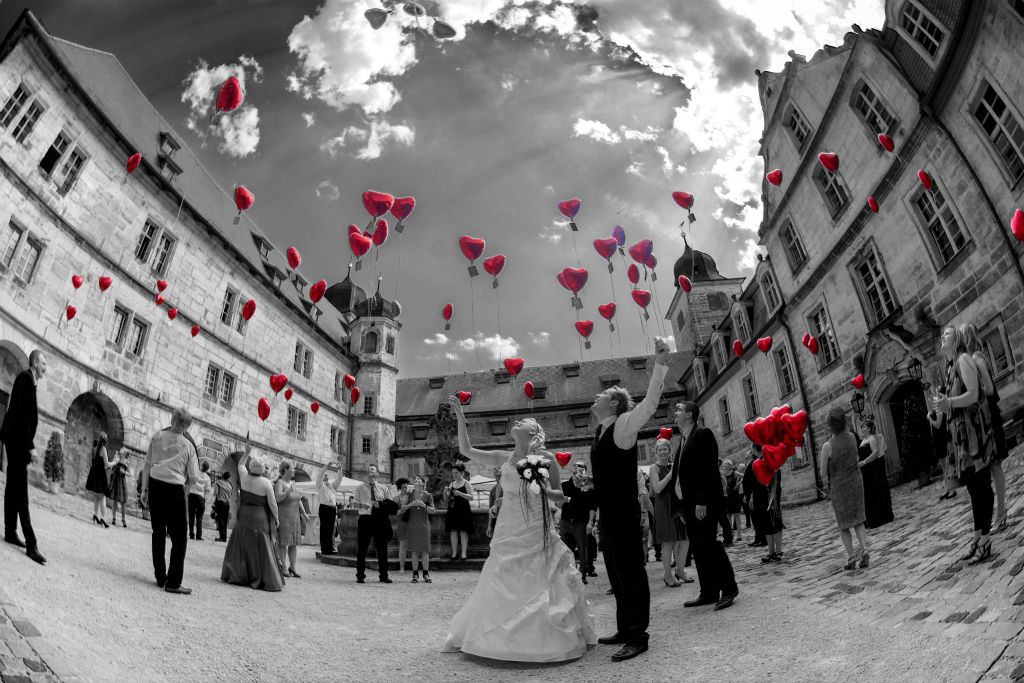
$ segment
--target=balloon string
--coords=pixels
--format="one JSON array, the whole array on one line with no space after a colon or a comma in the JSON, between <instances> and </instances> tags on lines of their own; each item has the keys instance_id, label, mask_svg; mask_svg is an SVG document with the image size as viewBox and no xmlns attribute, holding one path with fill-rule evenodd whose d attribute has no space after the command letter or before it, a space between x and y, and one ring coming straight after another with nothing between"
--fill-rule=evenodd
<instances>
[{"instance_id":1,"label":"balloon string","mask_svg":"<svg viewBox=\"0 0 1024 683\"><path fill-rule=\"evenodd\" d=\"M475 320L475 300L473 280L476 279L471 276L470 280L471 296L471 319L473 331L473 346L475 354L477 358L480 369L483 370L482 361L479 352L479 344L476 335L477 326Z\"/></svg>"},{"instance_id":2,"label":"balloon string","mask_svg":"<svg viewBox=\"0 0 1024 683\"><path fill-rule=\"evenodd\" d=\"M398 247L397 267L395 300L397 303L399 296L400 287L401 265L401 261L402 251L401 242L399 242Z\"/></svg>"},{"instance_id":3,"label":"balloon string","mask_svg":"<svg viewBox=\"0 0 1024 683\"><path fill-rule=\"evenodd\" d=\"M658 317L658 327L660 332L664 337L665 331L663 320L663 314L661 310L654 282L652 282L651 285L652 297L656 314Z\"/></svg>"},{"instance_id":4,"label":"balloon string","mask_svg":"<svg viewBox=\"0 0 1024 683\"><path fill-rule=\"evenodd\" d=\"M609 272L609 278L610 278L613 301L617 306L617 295L615 289L613 273ZM616 330L619 342L619 353L622 354L622 344L621 331L617 325Z\"/></svg>"},{"instance_id":5,"label":"balloon string","mask_svg":"<svg viewBox=\"0 0 1024 683\"><path fill-rule=\"evenodd\" d=\"M581 261L577 249L575 232L572 232L572 241L574 252L576 256L577 262L577 267L581 269Z\"/></svg>"},{"instance_id":6,"label":"balloon string","mask_svg":"<svg viewBox=\"0 0 1024 683\"><path fill-rule=\"evenodd\" d=\"M502 356L503 352L503 340L501 323L500 312L500 288L494 288L496 299L497 325L499 350L499 360Z\"/></svg>"}]
</instances>

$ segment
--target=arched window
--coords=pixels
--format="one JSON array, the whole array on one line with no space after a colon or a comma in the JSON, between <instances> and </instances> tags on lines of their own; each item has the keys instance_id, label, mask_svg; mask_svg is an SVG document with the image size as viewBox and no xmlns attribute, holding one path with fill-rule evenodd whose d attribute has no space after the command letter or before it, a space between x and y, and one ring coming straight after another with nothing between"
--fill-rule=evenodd
<instances>
[{"instance_id":1,"label":"arched window","mask_svg":"<svg viewBox=\"0 0 1024 683\"><path fill-rule=\"evenodd\" d=\"M378 349L378 336L376 332L371 330L366 333L363 338L362 352L367 353L377 353Z\"/></svg>"}]
</instances>

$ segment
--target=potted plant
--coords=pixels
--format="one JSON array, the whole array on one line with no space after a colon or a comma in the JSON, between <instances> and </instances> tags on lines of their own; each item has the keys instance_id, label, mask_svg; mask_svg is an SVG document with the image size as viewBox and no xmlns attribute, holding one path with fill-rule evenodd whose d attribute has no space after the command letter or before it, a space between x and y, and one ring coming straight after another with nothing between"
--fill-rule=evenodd
<instances>
[{"instance_id":1,"label":"potted plant","mask_svg":"<svg viewBox=\"0 0 1024 683\"><path fill-rule=\"evenodd\" d=\"M46 448L46 452L44 460L44 472L48 482L48 489L51 494L57 494L61 491L61 486L65 473L64 457L61 439L59 433L53 432L50 437Z\"/></svg>"}]
</instances>

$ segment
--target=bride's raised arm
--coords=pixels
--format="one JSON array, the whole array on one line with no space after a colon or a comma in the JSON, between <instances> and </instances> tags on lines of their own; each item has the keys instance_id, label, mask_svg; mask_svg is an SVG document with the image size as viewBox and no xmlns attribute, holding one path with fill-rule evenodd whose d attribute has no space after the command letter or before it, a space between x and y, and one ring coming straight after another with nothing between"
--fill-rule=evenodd
<instances>
[{"instance_id":1,"label":"bride's raised arm","mask_svg":"<svg viewBox=\"0 0 1024 683\"><path fill-rule=\"evenodd\" d=\"M450 396L449 402L457 417L459 450L461 455L486 465L493 467L501 466L508 459L509 451L487 451L471 447L462 404L456 396Z\"/></svg>"}]
</instances>

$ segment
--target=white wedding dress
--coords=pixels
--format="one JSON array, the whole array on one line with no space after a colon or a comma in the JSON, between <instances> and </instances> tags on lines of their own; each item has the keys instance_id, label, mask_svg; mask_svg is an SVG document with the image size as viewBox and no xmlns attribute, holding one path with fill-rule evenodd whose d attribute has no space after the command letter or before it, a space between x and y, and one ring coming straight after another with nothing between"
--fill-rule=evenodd
<instances>
[{"instance_id":1,"label":"white wedding dress","mask_svg":"<svg viewBox=\"0 0 1024 683\"><path fill-rule=\"evenodd\" d=\"M453 619L444 648L446 652L459 651L496 660L523 662L559 662L578 658L597 643L581 575L575 567L573 554L560 539L553 523L548 532L548 546L545 552L541 497L528 491L524 507L520 475L509 461L501 469L502 502L490 546L490 551L473 594Z\"/></svg>"}]
</instances>

